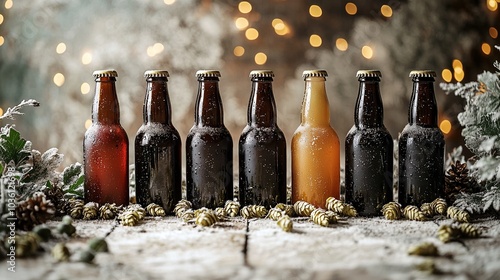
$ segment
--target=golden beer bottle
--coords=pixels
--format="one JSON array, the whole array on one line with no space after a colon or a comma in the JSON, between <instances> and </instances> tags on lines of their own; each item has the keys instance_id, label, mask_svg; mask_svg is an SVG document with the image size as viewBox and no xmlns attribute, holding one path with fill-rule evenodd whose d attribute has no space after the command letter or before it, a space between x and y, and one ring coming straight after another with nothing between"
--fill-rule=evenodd
<instances>
[{"instance_id":1,"label":"golden beer bottle","mask_svg":"<svg viewBox=\"0 0 500 280\"><path fill-rule=\"evenodd\" d=\"M330 124L330 109L325 84L327 73L325 70L308 70L303 72L303 76L305 81L305 90L301 114L301 123L295 132L292 139L292 203L300 200L304 200L318 207L325 207L325 200L331 196L340 199L340 145L338 136Z\"/></svg>"}]
</instances>

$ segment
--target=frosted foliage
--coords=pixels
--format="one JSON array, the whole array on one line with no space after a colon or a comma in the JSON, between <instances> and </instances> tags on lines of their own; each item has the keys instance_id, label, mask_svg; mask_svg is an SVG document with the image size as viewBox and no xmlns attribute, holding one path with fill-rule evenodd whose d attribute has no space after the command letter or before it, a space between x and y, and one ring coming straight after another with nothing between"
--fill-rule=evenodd
<instances>
[{"instance_id":1,"label":"frosted foliage","mask_svg":"<svg viewBox=\"0 0 500 280\"><path fill-rule=\"evenodd\" d=\"M29 71L21 71L28 82L38 84L30 88L44 88L47 92L28 92L28 87L6 89L16 95L49 98L57 98L58 102L42 102L44 116L34 121L46 146L58 146L68 161L82 160L81 143L85 129L84 124L90 117L95 84L92 75L93 70L111 68L118 70L117 89L121 113L121 122L132 140L142 120L142 107L145 91L144 71L148 69L167 69L171 74L169 83L170 95L174 112L172 116L174 124L187 118L192 119L190 111L194 105L197 83L193 73L200 68L221 68L223 51L221 41L230 25L230 18L226 16L221 4L200 5L199 1L189 0L178 1L173 5L166 5L161 1L86 1L84 6L78 1L49 0L45 1L17 1L2 27L9 31L6 38L13 43L12 47L3 47L0 55L3 62L15 64L19 59ZM58 88L51 82L57 72L64 74L65 80L63 86ZM157 43L163 44L163 49L151 58L146 51ZM83 83L88 83L92 89L88 94L82 95L79 88ZM92 57L91 63L87 65L82 64L82 55L88 51ZM66 51L59 55L55 53L56 47L60 42L66 43ZM50 132L41 130L47 122L53 123Z\"/></svg>"}]
</instances>

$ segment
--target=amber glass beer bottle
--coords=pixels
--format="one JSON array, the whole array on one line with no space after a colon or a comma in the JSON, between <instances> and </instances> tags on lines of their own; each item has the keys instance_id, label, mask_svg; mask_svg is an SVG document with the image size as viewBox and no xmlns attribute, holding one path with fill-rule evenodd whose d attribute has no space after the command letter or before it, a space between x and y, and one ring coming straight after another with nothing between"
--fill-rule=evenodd
<instances>
[{"instance_id":1,"label":"amber glass beer bottle","mask_svg":"<svg viewBox=\"0 0 500 280\"><path fill-rule=\"evenodd\" d=\"M223 118L223 108L219 90L219 79L220 75L219 71L211 70L200 70L196 74L199 83L195 111L195 122L187 137L186 146L186 177L187 199L192 202L194 208L206 207L211 208L222 207L227 199L233 199L233 145L231 135L224 125Z\"/></svg>"},{"instance_id":2,"label":"amber glass beer bottle","mask_svg":"<svg viewBox=\"0 0 500 280\"><path fill-rule=\"evenodd\" d=\"M129 144L127 135L120 123L120 113L115 84L117 72L113 70L100 70L93 73L96 82L95 93L92 109L92 123L85 133L83 144L84 166L84 172L85 176L84 185L84 197L86 202L96 202L100 204L109 203L115 203L118 205L127 205L129 201Z\"/></svg>"},{"instance_id":3,"label":"amber glass beer bottle","mask_svg":"<svg viewBox=\"0 0 500 280\"><path fill-rule=\"evenodd\" d=\"M171 122L171 106L169 97L167 84L169 73L163 70L149 70L144 73L147 82L146 93L143 108L143 124L139 129L136 135L135 142L136 194L137 202L144 207L151 203L155 203L161 206L168 212L172 212L175 205L181 198L181 140L178 132Z\"/></svg>"},{"instance_id":4,"label":"amber glass beer bottle","mask_svg":"<svg viewBox=\"0 0 500 280\"><path fill-rule=\"evenodd\" d=\"M423 203L432 201L436 198L443 196L444 186L444 162L445 144L444 137L438 126L438 113L434 90L434 84L435 71L411 71L410 76L413 81L413 87L409 110L408 123L403 130L399 139L399 201L402 205L406 205L410 204L419 206Z\"/></svg>"},{"instance_id":5,"label":"amber glass beer bottle","mask_svg":"<svg viewBox=\"0 0 500 280\"><path fill-rule=\"evenodd\" d=\"M361 70L356 73L360 84L355 108L354 125L348 133L345 142L345 177L346 191L345 195L346 201L354 206L360 215L367 216L379 215L383 205L393 200L393 139L383 123L383 106L379 86L381 75L380 71L374 70Z\"/></svg>"},{"instance_id":6,"label":"amber glass beer bottle","mask_svg":"<svg viewBox=\"0 0 500 280\"><path fill-rule=\"evenodd\" d=\"M268 70L257 70L250 73L252 84L252 89L247 114L247 124L242 133L239 140L239 185L240 203L243 205L250 205L254 204L268 207L273 207L278 203L286 203L286 141L283 133L277 124L277 114L272 85L274 75L272 71Z\"/></svg>"},{"instance_id":7,"label":"amber glass beer bottle","mask_svg":"<svg viewBox=\"0 0 500 280\"><path fill-rule=\"evenodd\" d=\"M339 188L340 180L340 148L339 139L336 133L330 124L330 115L329 104L325 84L327 73L325 70L308 70L303 72L303 76L305 81L305 92L302 106L301 119L301 123L293 135L292 144L292 203L302 199L318 207L325 207L325 202L328 197L332 196L338 199L340 198L340 192Z\"/></svg>"}]
</instances>

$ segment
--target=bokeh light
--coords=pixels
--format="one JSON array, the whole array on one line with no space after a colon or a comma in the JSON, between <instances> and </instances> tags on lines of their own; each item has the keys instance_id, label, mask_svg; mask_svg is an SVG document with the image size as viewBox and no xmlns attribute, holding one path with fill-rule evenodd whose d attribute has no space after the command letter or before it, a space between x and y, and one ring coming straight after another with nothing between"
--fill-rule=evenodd
<instances>
[{"instance_id":1,"label":"bokeh light","mask_svg":"<svg viewBox=\"0 0 500 280\"><path fill-rule=\"evenodd\" d=\"M249 26L249 23L247 19L242 17L240 17L235 20L235 25L239 30L243 30Z\"/></svg>"},{"instance_id":2,"label":"bokeh light","mask_svg":"<svg viewBox=\"0 0 500 280\"><path fill-rule=\"evenodd\" d=\"M491 11L493 12L497 10L498 6L498 4L496 0L487 0L487 8Z\"/></svg>"},{"instance_id":3,"label":"bokeh light","mask_svg":"<svg viewBox=\"0 0 500 280\"><path fill-rule=\"evenodd\" d=\"M62 43L59 43L56 47L56 53L61 54L63 54L66 50L66 44L61 42Z\"/></svg>"},{"instance_id":4,"label":"bokeh light","mask_svg":"<svg viewBox=\"0 0 500 280\"><path fill-rule=\"evenodd\" d=\"M357 7L354 3L350 2L349 2L345 5L345 9L347 13L347 14L351 15L355 15L357 12Z\"/></svg>"},{"instance_id":5,"label":"bokeh light","mask_svg":"<svg viewBox=\"0 0 500 280\"><path fill-rule=\"evenodd\" d=\"M387 5L382 5L381 8L381 13L383 16L388 18L392 16L393 12L391 7Z\"/></svg>"},{"instance_id":6,"label":"bokeh light","mask_svg":"<svg viewBox=\"0 0 500 280\"><path fill-rule=\"evenodd\" d=\"M0 36L0 46L2 46L4 44L5 40L3 36Z\"/></svg>"},{"instance_id":7,"label":"bokeh light","mask_svg":"<svg viewBox=\"0 0 500 280\"><path fill-rule=\"evenodd\" d=\"M11 9L13 6L13 1L11 0L6 0L5 3L5 8L7 9Z\"/></svg>"},{"instance_id":8,"label":"bokeh light","mask_svg":"<svg viewBox=\"0 0 500 280\"><path fill-rule=\"evenodd\" d=\"M245 14L250 12L252 10L252 6L249 2L245 1L243 1L239 3L238 8L240 12Z\"/></svg>"},{"instance_id":9,"label":"bokeh light","mask_svg":"<svg viewBox=\"0 0 500 280\"><path fill-rule=\"evenodd\" d=\"M87 65L91 63L92 61L92 54L89 52L85 52L82 56L82 60L81 58L82 64Z\"/></svg>"},{"instance_id":10,"label":"bokeh light","mask_svg":"<svg viewBox=\"0 0 500 280\"><path fill-rule=\"evenodd\" d=\"M336 41L336 46L338 50L342 51L346 51L348 48L348 44L347 40L346 40L343 38L338 38Z\"/></svg>"},{"instance_id":11,"label":"bokeh light","mask_svg":"<svg viewBox=\"0 0 500 280\"><path fill-rule=\"evenodd\" d=\"M311 46L316 47L320 47L322 44L322 39L319 35L315 34L312 34L310 37L309 42Z\"/></svg>"},{"instance_id":12,"label":"bokeh light","mask_svg":"<svg viewBox=\"0 0 500 280\"><path fill-rule=\"evenodd\" d=\"M365 57L367 59L371 59L373 56L373 49L369 46L363 46L362 49L362 53L363 57Z\"/></svg>"},{"instance_id":13,"label":"bokeh light","mask_svg":"<svg viewBox=\"0 0 500 280\"><path fill-rule=\"evenodd\" d=\"M483 53L487 55L489 55L491 52L491 46L487 43L483 43L481 47Z\"/></svg>"},{"instance_id":14,"label":"bokeh light","mask_svg":"<svg viewBox=\"0 0 500 280\"><path fill-rule=\"evenodd\" d=\"M244 47L240 46L236 46L233 51L233 54L238 57L243 56L245 52L245 51Z\"/></svg>"},{"instance_id":15,"label":"bokeh light","mask_svg":"<svg viewBox=\"0 0 500 280\"><path fill-rule=\"evenodd\" d=\"M447 69L443 69L441 74L442 78L445 82L451 82L451 81L453 77L451 70Z\"/></svg>"},{"instance_id":16,"label":"bokeh light","mask_svg":"<svg viewBox=\"0 0 500 280\"><path fill-rule=\"evenodd\" d=\"M322 13L322 10L320 6L316 5L311 5L309 9L309 14L313 17L321 17Z\"/></svg>"},{"instance_id":17,"label":"bokeh light","mask_svg":"<svg viewBox=\"0 0 500 280\"><path fill-rule=\"evenodd\" d=\"M58 73L54 75L53 81L56 86L60 87L64 84L65 80L65 78L63 74L62 73Z\"/></svg>"},{"instance_id":18,"label":"bokeh light","mask_svg":"<svg viewBox=\"0 0 500 280\"><path fill-rule=\"evenodd\" d=\"M250 28L245 31L245 35L248 40L254 40L258 38L259 34L259 32L254 28Z\"/></svg>"},{"instance_id":19,"label":"bokeh light","mask_svg":"<svg viewBox=\"0 0 500 280\"><path fill-rule=\"evenodd\" d=\"M87 119L85 122L85 128L88 129L92 124L92 120L91 119Z\"/></svg>"},{"instance_id":20,"label":"bokeh light","mask_svg":"<svg viewBox=\"0 0 500 280\"><path fill-rule=\"evenodd\" d=\"M258 65L262 65L266 63L267 59L267 55L265 53L261 52L260 52L256 54L254 58L256 64Z\"/></svg>"},{"instance_id":21,"label":"bokeh light","mask_svg":"<svg viewBox=\"0 0 500 280\"><path fill-rule=\"evenodd\" d=\"M81 88L81 93L84 94L88 94L90 91L90 85L87 83L82 83Z\"/></svg>"},{"instance_id":22,"label":"bokeh light","mask_svg":"<svg viewBox=\"0 0 500 280\"><path fill-rule=\"evenodd\" d=\"M494 27L490 27L489 30L489 34L492 38L496 39L498 36L498 30Z\"/></svg>"},{"instance_id":23,"label":"bokeh light","mask_svg":"<svg viewBox=\"0 0 500 280\"><path fill-rule=\"evenodd\" d=\"M170 5L174 4L176 0L164 0L164 2L166 5Z\"/></svg>"},{"instance_id":24,"label":"bokeh light","mask_svg":"<svg viewBox=\"0 0 500 280\"><path fill-rule=\"evenodd\" d=\"M450 121L446 119L442 121L441 122L439 126L440 130L445 134L448 134L451 130L452 126Z\"/></svg>"},{"instance_id":25,"label":"bokeh light","mask_svg":"<svg viewBox=\"0 0 500 280\"><path fill-rule=\"evenodd\" d=\"M0 15L0 26L2 24L4 20L4 17L1 13Z\"/></svg>"}]
</instances>

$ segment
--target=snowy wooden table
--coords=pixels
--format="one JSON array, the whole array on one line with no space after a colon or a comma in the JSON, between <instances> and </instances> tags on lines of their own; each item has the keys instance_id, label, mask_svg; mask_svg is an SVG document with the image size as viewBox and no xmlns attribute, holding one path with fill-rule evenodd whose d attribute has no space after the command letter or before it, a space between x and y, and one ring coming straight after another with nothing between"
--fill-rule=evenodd
<instances>
[{"instance_id":1,"label":"snowy wooden table","mask_svg":"<svg viewBox=\"0 0 500 280\"><path fill-rule=\"evenodd\" d=\"M271 219L247 220L241 218L219 223L212 227L204 228L182 222L175 217L155 218L148 217L137 227L117 226L107 239L111 253L98 253L93 265L77 262L55 263L49 253L34 259L17 259L16 274L7 271L5 260L0 266L0 279L218 279L412 279L419 278L470 279L500 279L500 220L485 217L474 224L483 228L483 239L467 239L462 242L441 243L435 236L440 224L452 222L444 220L422 222L404 221L389 221L382 218L352 218L328 228L318 226L304 218L294 218L294 231L290 233L282 232ZM70 238L67 245L72 252L84 247L88 239L95 236L103 236L113 227L114 221L79 221L73 222L77 229L77 237ZM406 253L410 245L418 244L424 241L430 241L437 245L441 256L435 258L410 256ZM430 259L438 269L438 274L429 274L415 268Z\"/></svg>"}]
</instances>

